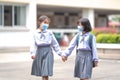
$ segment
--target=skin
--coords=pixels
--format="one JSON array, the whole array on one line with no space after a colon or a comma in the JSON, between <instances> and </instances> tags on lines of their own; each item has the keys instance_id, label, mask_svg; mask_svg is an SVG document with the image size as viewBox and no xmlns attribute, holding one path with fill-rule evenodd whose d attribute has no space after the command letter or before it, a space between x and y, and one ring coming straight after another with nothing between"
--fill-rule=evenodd
<instances>
[{"instance_id":1,"label":"skin","mask_svg":"<svg viewBox=\"0 0 120 80\"><path fill-rule=\"evenodd\" d=\"M48 76L44 76L43 75L42 80L49 80Z\"/></svg>"},{"instance_id":2,"label":"skin","mask_svg":"<svg viewBox=\"0 0 120 80\"><path fill-rule=\"evenodd\" d=\"M67 61L67 57L66 56L62 56L62 60L63 62Z\"/></svg>"},{"instance_id":3,"label":"skin","mask_svg":"<svg viewBox=\"0 0 120 80\"><path fill-rule=\"evenodd\" d=\"M95 67L99 66L98 65L98 61L94 61Z\"/></svg>"}]
</instances>

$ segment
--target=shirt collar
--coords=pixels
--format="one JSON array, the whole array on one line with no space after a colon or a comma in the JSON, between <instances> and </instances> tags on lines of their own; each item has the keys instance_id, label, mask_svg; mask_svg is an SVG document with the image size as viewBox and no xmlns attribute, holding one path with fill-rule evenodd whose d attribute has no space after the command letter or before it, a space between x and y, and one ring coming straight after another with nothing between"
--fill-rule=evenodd
<instances>
[{"instance_id":1,"label":"shirt collar","mask_svg":"<svg viewBox=\"0 0 120 80\"><path fill-rule=\"evenodd\" d=\"M40 29L37 29L37 32L40 33L41 33ZM46 30L45 30L41 32L43 32L44 33L48 31Z\"/></svg>"},{"instance_id":2,"label":"shirt collar","mask_svg":"<svg viewBox=\"0 0 120 80\"><path fill-rule=\"evenodd\" d=\"M84 34L79 34L82 36L86 36L90 34L90 32L88 32Z\"/></svg>"}]
</instances>

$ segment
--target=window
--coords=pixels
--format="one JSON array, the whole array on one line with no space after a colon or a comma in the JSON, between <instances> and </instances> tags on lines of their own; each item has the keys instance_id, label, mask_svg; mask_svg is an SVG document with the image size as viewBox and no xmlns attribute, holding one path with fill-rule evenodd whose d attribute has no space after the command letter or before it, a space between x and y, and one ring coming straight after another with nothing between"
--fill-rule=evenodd
<instances>
[{"instance_id":1,"label":"window","mask_svg":"<svg viewBox=\"0 0 120 80\"><path fill-rule=\"evenodd\" d=\"M14 9L14 13L15 11L14 16L14 25L17 26L24 26L26 22L26 14L25 16L26 12L25 7L23 6L15 6Z\"/></svg>"},{"instance_id":2,"label":"window","mask_svg":"<svg viewBox=\"0 0 120 80\"><path fill-rule=\"evenodd\" d=\"M12 6L4 6L4 25L5 27L8 26L6 27L10 26L8 27L12 26L12 17L13 19L12 14Z\"/></svg>"},{"instance_id":3,"label":"window","mask_svg":"<svg viewBox=\"0 0 120 80\"><path fill-rule=\"evenodd\" d=\"M0 5L0 26L2 26L2 5Z\"/></svg>"},{"instance_id":4,"label":"window","mask_svg":"<svg viewBox=\"0 0 120 80\"><path fill-rule=\"evenodd\" d=\"M25 25L26 21L26 6L22 5L21 6L17 5L0 5L0 26L7 27L12 27L16 26L14 27L19 26L25 26L26 24Z\"/></svg>"}]
</instances>

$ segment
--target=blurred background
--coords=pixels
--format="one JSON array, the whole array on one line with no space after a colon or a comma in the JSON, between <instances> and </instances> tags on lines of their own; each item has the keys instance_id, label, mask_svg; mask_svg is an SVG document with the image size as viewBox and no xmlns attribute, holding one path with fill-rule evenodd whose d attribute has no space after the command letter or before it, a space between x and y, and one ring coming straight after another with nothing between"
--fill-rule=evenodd
<instances>
[{"instance_id":1,"label":"blurred background","mask_svg":"<svg viewBox=\"0 0 120 80\"><path fill-rule=\"evenodd\" d=\"M0 46L1 62L5 62L4 61L6 55L6 60L13 59L8 57L13 54L15 56L11 56L13 57L17 60L19 57L15 54L18 53L25 53L24 55L20 54L20 56L24 57L25 55L25 60L28 59L26 53L29 53L30 46L31 40L31 36L32 32L36 29L37 23L37 18L42 15L47 15L50 19L51 21L49 29L53 32L61 47L64 49L69 45L69 43L74 36L77 32L77 20L84 17L89 19L92 26L92 33L96 36L98 53L100 58L120 60L120 0L0 0ZM3 54L6 53L5 55ZM115 79L118 80L120 79Z\"/></svg>"},{"instance_id":2,"label":"blurred background","mask_svg":"<svg viewBox=\"0 0 120 80\"><path fill-rule=\"evenodd\" d=\"M36 29L37 19L39 16L43 15L47 15L50 19L51 21L49 29L54 32L55 35L58 41L61 46L67 46L71 39L77 31L76 23L79 18L85 17L89 19L91 23L93 29L92 33L96 35L98 44L99 43L120 43L120 39L119 35L120 31L120 6L118 3L120 2L119 0L113 1L115 0L110 0L109 3L105 0L104 2L103 0L101 1L95 0L91 1L87 0L81 1L83 0L78 0L74 1L74 0L67 1L61 0L62 1L48 0L45 1L41 0L23 0L25 1L17 0L0 0L0 51L2 50L15 48L23 50L22 47L24 47L28 48L30 43L30 37L29 32L34 30ZM109 39L106 40L106 36L109 36Z\"/></svg>"}]
</instances>

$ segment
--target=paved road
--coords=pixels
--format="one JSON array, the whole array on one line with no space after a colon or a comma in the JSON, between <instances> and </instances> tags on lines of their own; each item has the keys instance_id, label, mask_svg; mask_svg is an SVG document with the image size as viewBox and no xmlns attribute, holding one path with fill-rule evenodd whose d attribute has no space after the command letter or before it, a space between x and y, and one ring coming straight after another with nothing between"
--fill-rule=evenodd
<instances>
[{"instance_id":1,"label":"paved road","mask_svg":"<svg viewBox=\"0 0 120 80\"><path fill-rule=\"evenodd\" d=\"M30 75L30 73L32 62L31 60L27 59L28 54L22 53L18 54L20 55L16 54L9 56L9 54L1 55L0 56L0 80L41 80L41 78L33 76ZM120 80L120 60L110 60L100 59L99 67L93 69L93 75L91 80ZM80 80L78 79L73 77L74 67L74 62L75 56L73 55L71 55L68 60L68 61L64 63L65 62L62 62L60 58L57 56L55 56L54 71L54 76L49 79L52 80ZM8 55L6 58L5 55ZM23 57L20 57L21 56Z\"/></svg>"}]
</instances>

